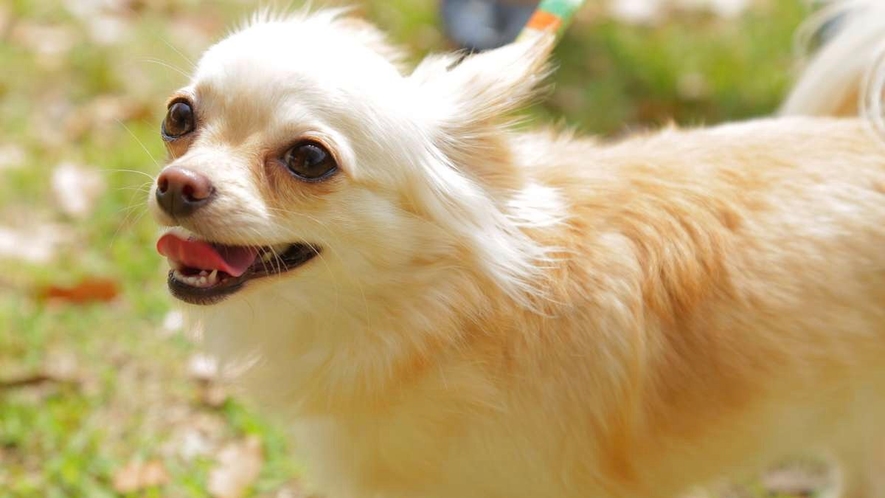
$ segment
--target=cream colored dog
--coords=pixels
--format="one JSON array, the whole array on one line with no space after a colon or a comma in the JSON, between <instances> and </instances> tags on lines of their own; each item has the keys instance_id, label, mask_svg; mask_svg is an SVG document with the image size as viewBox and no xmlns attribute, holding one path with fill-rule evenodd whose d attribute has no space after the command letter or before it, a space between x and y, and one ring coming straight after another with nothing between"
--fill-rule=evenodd
<instances>
[{"instance_id":1,"label":"cream colored dog","mask_svg":"<svg viewBox=\"0 0 885 498\"><path fill-rule=\"evenodd\" d=\"M169 288L203 322L208 346L230 362L248 362L248 392L270 404L295 427L297 442L307 455L309 476L328 497L547 497L668 498L718 477L751 472L777 460L808 452L824 452L840 459L849 496L885 496L885 147L862 121L785 117L690 131L671 129L608 146L553 131L519 132L509 126L508 114L528 100L545 75L550 39L527 42L468 57L432 56L407 73L381 35L363 22L325 12L256 20L207 51L190 84L172 96L162 130L173 160L158 177L150 204L158 222L172 227L157 244L170 261Z\"/></svg>"}]
</instances>

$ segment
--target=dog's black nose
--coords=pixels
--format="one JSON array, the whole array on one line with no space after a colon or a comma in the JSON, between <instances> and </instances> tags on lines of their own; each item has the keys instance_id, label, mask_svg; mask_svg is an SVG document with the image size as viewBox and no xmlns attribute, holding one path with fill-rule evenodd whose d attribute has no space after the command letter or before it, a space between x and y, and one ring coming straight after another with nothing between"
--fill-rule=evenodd
<instances>
[{"instance_id":1,"label":"dog's black nose","mask_svg":"<svg viewBox=\"0 0 885 498\"><path fill-rule=\"evenodd\" d=\"M210 201L214 189L209 179L195 171L175 166L165 168L157 179L156 199L160 207L168 214L174 218L186 217Z\"/></svg>"}]
</instances>

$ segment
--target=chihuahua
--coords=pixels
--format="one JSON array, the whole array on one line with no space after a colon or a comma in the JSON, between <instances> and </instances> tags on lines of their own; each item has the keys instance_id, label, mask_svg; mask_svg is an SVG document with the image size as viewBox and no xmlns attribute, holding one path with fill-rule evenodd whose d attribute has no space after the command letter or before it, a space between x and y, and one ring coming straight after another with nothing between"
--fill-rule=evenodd
<instances>
[{"instance_id":1,"label":"chihuahua","mask_svg":"<svg viewBox=\"0 0 885 498\"><path fill-rule=\"evenodd\" d=\"M862 119L782 117L694 130L667 129L606 145L562 131L515 128L513 112L529 101L547 74L553 36L546 35L475 55L431 55L410 71L399 52L370 24L333 11L261 16L206 51L189 84L170 97L161 135L171 155L150 193L151 212L166 229L156 247L169 260L168 288L202 324L206 347L240 371L245 390L292 426L297 447L306 455L309 481L326 496L348 498L588 497L669 498L724 476L741 476L793 455L818 452L839 460L847 496L885 496L885 146Z\"/></svg>"}]
</instances>

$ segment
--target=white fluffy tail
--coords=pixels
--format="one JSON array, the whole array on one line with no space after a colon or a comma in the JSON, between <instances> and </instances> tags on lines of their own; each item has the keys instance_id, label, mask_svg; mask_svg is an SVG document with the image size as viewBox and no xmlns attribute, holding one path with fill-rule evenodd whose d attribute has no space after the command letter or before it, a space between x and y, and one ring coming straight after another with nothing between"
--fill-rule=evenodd
<instances>
[{"instance_id":1,"label":"white fluffy tail","mask_svg":"<svg viewBox=\"0 0 885 498\"><path fill-rule=\"evenodd\" d=\"M885 0L828 0L823 8L803 25L797 36L797 45L805 52L813 37L824 29L833 29L837 31L811 59L802 72L797 82L780 110L780 115L845 116L867 114L881 129L883 121L883 89L885 85Z\"/></svg>"}]
</instances>

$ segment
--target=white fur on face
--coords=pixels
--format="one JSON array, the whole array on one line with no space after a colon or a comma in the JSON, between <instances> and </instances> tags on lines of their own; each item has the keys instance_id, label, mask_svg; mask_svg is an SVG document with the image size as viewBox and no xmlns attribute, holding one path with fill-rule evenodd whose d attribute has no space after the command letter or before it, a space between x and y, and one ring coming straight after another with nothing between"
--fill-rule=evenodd
<instances>
[{"instance_id":1,"label":"white fur on face","mask_svg":"<svg viewBox=\"0 0 885 498\"><path fill-rule=\"evenodd\" d=\"M308 371L359 343L359 351L385 350L347 362L354 372L364 372L362 358L380 358L369 370L386 376L386 360L404 348L424 348L425 334L441 325L424 317L456 313L435 308L476 308L452 302L452 294L467 300L471 291L448 292L444 289L489 285L523 303L539 292L537 274L548 253L521 230L550 226L562 220L565 208L556 191L528 179L504 189L491 185L498 143L508 140L502 116L526 99L543 73L549 43L516 45L470 58L453 69L450 58L430 58L410 77L401 74L376 32L328 12L311 15L258 20L209 49L201 60L190 85L178 93L193 101L198 129L173 164L193 169L208 177L217 189L214 201L182 224L202 238L230 244L271 245L301 242L321 247L321 256L293 272L247 284L247 288L220 304L194 310L206 323L208 341L232 354L259 356L267 363L291 361L297 350L315 360L298 362ZM337 159L340 169L336 176L320 184L306 184L290 176L277 158L285 149L304 137L324 143ZM388 326L416 330L407 342L382 336L391 310L403 311L406 322ZM353 381L346 373L337 373L338 386ZM289 372L289 378L310 378L310 374ZM173 223L152 206L162 223Z\"/></svg>"}]
</instances>

